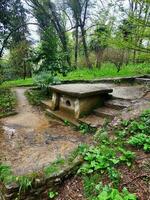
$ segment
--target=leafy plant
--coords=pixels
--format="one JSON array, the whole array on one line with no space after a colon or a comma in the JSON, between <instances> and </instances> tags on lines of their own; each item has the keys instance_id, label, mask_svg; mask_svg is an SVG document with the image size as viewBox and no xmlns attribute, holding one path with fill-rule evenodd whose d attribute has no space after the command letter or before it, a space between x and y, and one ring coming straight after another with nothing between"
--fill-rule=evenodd
<instances>
[{"instance_id":1,"label":"leafy plant","mask_svg":"<svg viewBox=\"0 0 150 200\"><path fill-rule=\"evenodd\" d=\"M97 128L94 128L87 124L82 123L82 125L81 123L78 129L82 134L95 133L96 129Z\"/></svg>"},{"instance_id":2,"label":"leafy plant","mask_svg":"<svg viewBox=\"0 0 150 200\"><path fill-rule=\"evenodd\" d=\"M128 143L134 146L139 147L141 147L145 150L143 151L150 152L150 136L146 136L148 135L141 133L134 136L131 136L128 141Z\"/></svg>"},{"instance_id":3,"label":"leafy plant","mask_svg":"<svg viewBox=\"0 0 150 200\"><path fill-rule=\"evenodd\" d=\"M52 75L50 71L44 71L40 72L37 76L36 74L33 79L34 79L34 83L39 87L44 90L48 93L49 89L49 86L52 85L56 84L60 84L60 79L59 81L58 77Z\"/></svg>"},{"instance_id":4,"label":"leafy plant","mask_svg":"<svg viewBox=\"0 0 150 200\"><path fill-rule=\"evenodd\" d=\"M85 196L86 196L88 200L137 200L136 195L129 193L127 189L125 188L120 192L118 189L114 188L113 188L108 185L103 186L102 182L99 180L101 179L99 175L100 174L94 174L90 176L86 176L83 178L84 184L84 190Z\"/></svg>"},{"instance_id":5,"label":"leafy plant","mask_svg":"<svg viewBox=\"0 0 150 200\"><path fill-rule=\"evenodd\" d=\"M67 120L64 120L64 124L67 126L71 125L69 124L71 123Z\"/></svg>"},{"instance_id":6,"label":"leafy plant","mask_svg":"<svg viewBox=\"0 0 150 200\"><path fill-rule=\"evenodd\" d=\"M87 198L92 200L94 198L92 197L98 196L99 192L102 190L103 186L101 180L100 182L101 176L100 178L99 174L93 174L91 175L85 176L83 177L84 193Z\"/></svg>"},{"instance_id":7,"label":"leafy plant","mask_svg":"<svg viewBox=\"0 0 150 200\"><path fill-rule=\"evenodd\" d=\"M22 191L20 190L24 190L32 186L32 181L33 181L32 177L24 176L17 176L15 179L19 185L20 186L19 190Z\"/></svg>"},{"instance_id":8,"label":"leafy plant","mask_svg":"<svg viewBox=\"0 0 150 200\"><path fill-rule=\"evenodd\" d=\"M100 146L102 147L90 147L87 151L84 156L84 160L86 161L80 169L79 172L83 173L84 174L88 174L92 173L97 170L107 170L108 167L111 167L119 163L120 159L116 157L116 154L114 150L105 146L105 145Z\"/></svg>"},{"instance_id":9,"label":"leafy plant","mask_svg":"<svg viewBox=\"0 0 150 200\"><path fill-rule=\"evenodd\" d=\"M128 192L129 191L125 188L121 191L123 192L119 192L118 189L110 188L109 186L105 186L102 191L95 200L135 200L137 199L135 195Z\"/></svg>"},{"instance_id":10,"label":"leafy plant","mask_svg":"<svg viewBox=\"0 0 150 200\"><path fill-rule=\"evenodd\" d=\"M120 174L117 169L113 168L115 167L109 167L111 168L108 167L107 171L108 169L108 174L110 179L116 187L117 186L118 186L119 183L121 178Z\"/></svg>"},{"instance_id":11,"label":"leafy plant","mask_svg":"<svg viewBox=\"0 0 150 200\"><path fill-rule=\"evenodd\" d=\"M122 154L119 158L121 162L125 162L128 166L131 166L132 162L133 161L135 157L135 153L131 152L132 151L126 150L124 149L119 147L119 150Z\"/></svg>"},{"instance_id":12,"label":"leafy plant","mask_svg":"<svg viewBox=\"0 0 150 200\"><path fill-rule=\"evenodd\" d=\"M55 198L58 194L58 192L50 191L48 193L48 197L51 199Z\"/></svg>"},{"instance_id":13,"label":"leafy plant","mask_svg":"<svg viewBox=\"0 0 150 200\"><path fill-rule=\"evenodd\" d=\"M13 175L12 174L11 168L9 166L2 164L0 164L0 181L4 182L5 183L9 183L13 181L15 179Z\"/></svg>"},{"instance_id":14,"label":"leafy plant","mask_svg":"<svg viewBox=\"0 0 150 200\"><path fill-rule=\"evenodd\" d=\"M12 174L12 170L11 170L10 166L4 165L5 164L0 164L0 181L1 181L6 184L8 184L12 182L16 182L19 186L19 191L27 189L29 187L31 187L33 179L33 177L29 176L15 176Z\"/></svg>"},{"instance_id":15,"label":"leafy plant","mask_svg":"<svg viewBox=\"0 0 150 200\"><path fill-rule=\"evenodd\" d=\"M16 98L13 92L8 88L3 87L1 88L0 89L0 117L4 117L4 116L13 112L14 112L14 111L16 104Z\"/></svg>"}]
</instances>

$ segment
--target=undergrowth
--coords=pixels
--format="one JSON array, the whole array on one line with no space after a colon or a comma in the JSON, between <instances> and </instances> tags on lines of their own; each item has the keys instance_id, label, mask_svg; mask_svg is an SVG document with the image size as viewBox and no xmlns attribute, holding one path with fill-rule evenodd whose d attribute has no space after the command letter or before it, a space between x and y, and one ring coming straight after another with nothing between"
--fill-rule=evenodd
<instances>
[{"instance_id":1,"label":"undergrowth","mask_svg":"<svg viewBox=\"0 0 150 200\"><path fill-rule=\"evenodd\" d=\"M10 167L10 166L5 165L1 163L0 166L0 182L2 182L6 184L11 184L9 183L16 182L19 186L19 191L24 190L30 187L31 187L32 182L33 178L33 176L17 176L13 175L12 171Z\"/></svg>"},{"instance_id":2,"label":"undergrowth","mask_svg":"<svg viewBox=\"0 0 150 200\"><path fill-rule=\"evenodd\" d=\"M29 101L31 105L34 105L39 106L40 105L42 100L46 100L51 98L51 94L44 93L46 92L40 89L33 89L35 90L30 90L25 93L27 98L28 98Z\"/></svg>"},{"instance_id":3,"label":"undergrowth","mask_svg":"<svg viewBox=\"0 0 150 200\"><path fill-rule=\"evenodd\" d=\"M15 112L16 102L16 97L14 93L8 88L4 87L0 87L0 118L3 117L7 116Z\"/></svg>"},{"instance_id":4,"label":"undergrowth","mask_svg":"<svg viewBox=\"0 0 150 200\"><path fill-rule=\"evenodd\" d=\"M134 147L135 149L139 148L147 153L150 152L150 110L148 110L141 115L141 116L136 119L127 121L123 120L120 126L116 128L111 128L111 129L107 126L99 131L97 133L95 136L96 146L86 147L85 151L82 151L82 155L84 160L84 164L79 169L78 173L82 175L84 184L84 191L86 196L88 200L115 200L113 199L120 200L134 200L138 198L135 195L128 192L126 188L122 188L122 190L118 189L122 178L119 169L120 166L125 165L129 168L131 168L136 158L136 154L134 151ZM112 138L110 138L110 133L114 134ZM131 146L133 150L129 150Z\"/></svg>"}]
</instances>

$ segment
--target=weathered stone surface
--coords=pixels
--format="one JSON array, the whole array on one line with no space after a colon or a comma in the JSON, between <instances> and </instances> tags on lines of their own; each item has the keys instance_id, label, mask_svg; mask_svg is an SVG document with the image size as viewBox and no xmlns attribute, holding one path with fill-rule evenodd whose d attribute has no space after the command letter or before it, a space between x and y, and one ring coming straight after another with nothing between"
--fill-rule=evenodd
<instances>
[{"instance_id":1,"label":"weathered stone surface","mask_svg":"<svg viewBox=\"0 0 150 200\"><path fill-rule=\"evenodd\" d=\"M85 123L91 126L92 127L98 128L104 125L105 122L105 118L96 116L97 115L91 114L90 115L80 118L79 121L81 123Z\"/></svg>"},{"instance_id":2,"label":"weathered stone surface","mask_svg":"<svg viewBox=\"0 0 150 200\"><path fill-rule=\"evenodd\" d=\"M63 81L61 82L65 84L74 83L133 83L135 80L135 78L149 77L149 75L142 75L140 76L135 76L127 77L123 77L107 78L102 78L91 80L69 80Z\"/></svg>"},{"instance_id":3,"label":"weathered stone surface","mask_svg":"<svg viewBox=\"0 0 150 200\"><path fill-rule=\"evenodd\" d=\"M64 120L68 121L69 123L73 125L78 126L80 125L76 120L74 117L74 116L71 115L66 112L67 113L65 113L61 111L52 111L49 109L47 109L46 112L47 115L51 115L50 116L60 120L64 122Z\"/></svg>"},{"instance_id":4,"label":"weathered stone surface","mask_svg":"<svg viewBox=\"0 0 150 200\"><path fill-rule=\"evenodd\" d=\"M69 176L75 174L78 169L80 165L81 165L83 161L81 157L78 157L75 159L70 163L68 163L68 162L63 165L62 166L59 171L48 176L48 177L43 174L41 178L36 178L34 182L33 180L32 187L25 190L26 191L21 191L19 192L19 186L13 183L14 184L6 185L2 185L1 183L0 192L0 198L3 200L13 200L17 198L19 193L19 198L21 200L43 200L43 195L47 195L47 191L51 190L55 190L60 183Z\"/></svg>"},{"instance_id":5,"label":"weathered stone surface","mask_svg":"<svg viewBox=\"0 0 150 200\"><path fill-rule=\"evenodd\" d=\"M121 122L121 120L128 120L133 119L137 117L141 114L142 114L142 112L148 109L150 109L150 100L147 100L141 99L136 102L134 102L134 104L128 108L126 108L117 116L115 116L115 117L111 123L112 126L118 126Z\"/></svg>"},{"instance_id":6,"label":"weathered stone surface","mask_svg":"<svg viewBox=\"0 0 150 200\"><path fill-rule=\"evenodd\" d=\"M146 77L141 78L137 78L134 80L138 83L150 85L150 77L148 76Z\"/></svg>"},{"instance_id":7,"label":"weathered stone surface","mask_svg":"<svg viewBox=\"0 0 150 200\"><path fill-rule=\"evenodd\" d=\"M119 110L130 106L131 104L132 103L128 100L122 99L117 98L119 99L112 99L105 102L105 105L108 107L112 108L119 109Z\"/></svg>"},{"instance_id":8,"label":"weathered stone surface","mask_svg":"<svg viewBox=\"0 0 150 200\"><path fill-rule=\"evenodd\" d=\"M104 105L104 98L105 100L104 96L98 95L93 95L95 96L91 96L89 99L88 97L86 98L78 99L77 103L78 103L75 107L75 118L77 119L81 117L90 113L91 113L92 110L96 108L100 107Z\"/></svg>"},{"instance_id":9,"label":"weathered stone surface","mask_svg":"<svg viewBox=\"0 0 150 200\"><path fill-rule=\"evenodd\" d=\"M142 86L123 86L119 87L115 87L113 91L112 95L117 98L127 99L134 100L132 99L137 99L141 98L144 94L145 92L145 88Z\"/></svg>"},{"instance_id":10,"label":"weathered stone surface","mask_svg":"<svg viewBox=\"0 0 150 200\"><path fill-rule=\"evenodd\" d=\"M104 99L107 95L113 91L113 90L108 87L107 88L105 84L63 84L65 85L60 85L52 86L50 87L53 93L52 100L52 110L59 110L63 112L64 111L71 114L77 119L86 114L89 114L93 109L103 105L104 101Z\"/></svg>"},{"instance_id":11,"label":"weathered stone surface","mask_svg":"<svg viewBox=\"0 0 150 200\"><path fill-rule=\"evenodd\" d=\"M103 108L99 108L94 110L94 114L101 117L112 118L117 115L119 114L119 110L114 109L107 107L101 107Z\"/></svg>"},{"instance_id":12,"label":"weathered stone surface","mask_svg":"<svg viewBox=\"0 0 150 200\"><path fill-rule=\"evenodd\" d=\"M73 97L79 97L77 98L87 97L100 94L105 94L113 92L111 91L114 91L106 86L100 86L99 84L99 86L95 84L65 84L61 85L51 86L50 87L51 90L61 94L66 94Z\"/></svg>"}]
</instances>

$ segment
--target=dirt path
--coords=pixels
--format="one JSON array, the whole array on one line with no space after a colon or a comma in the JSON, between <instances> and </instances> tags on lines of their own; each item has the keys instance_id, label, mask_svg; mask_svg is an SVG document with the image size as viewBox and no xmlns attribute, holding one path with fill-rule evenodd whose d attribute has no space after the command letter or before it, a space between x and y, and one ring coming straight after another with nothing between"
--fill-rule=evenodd
<instances>
[{"instance_id":1,"label":"dirt path","mask_svg":"<svg viewBox=\"0 0 150 200\"><path fill-rule=\"evenodd\" d=\"M76 147L81 143L87 141L87 137L82 135L78 132L74 131L69 127L65 126L61 123L54 120L46 117L44 113L31 106L28 102L24 94L27 88L15 88L16 96L17 94L18 104L17 109L18 113L16 116L12 116L5 118L1 120L3 125L0 134L0 150L1 152L0 157L0 161L5 163L11 166L16 175L27 173L38 170L52 162L56 159L61 156L65 156Z\"/></svg>"}]
</instances>

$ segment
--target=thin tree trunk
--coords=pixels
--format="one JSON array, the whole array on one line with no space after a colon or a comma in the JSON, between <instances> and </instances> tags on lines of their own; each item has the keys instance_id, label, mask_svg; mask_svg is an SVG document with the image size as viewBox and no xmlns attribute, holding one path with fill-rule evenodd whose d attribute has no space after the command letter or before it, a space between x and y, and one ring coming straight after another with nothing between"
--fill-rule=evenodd
<instances>
[{"instance_id":1,"label":"thin tree trunk","mask_svg":"<svg viewBox=\"0 0 150 200\"><path fill-rule=\"evenodd\" d=\"M136 50L134 50L133 53L133 62L135 65L136 59Z\"/></svg>"},{"instance_id":2,"label":"thin tree trunk","mask_svg":"<svg viewBox=\"0 0 150 200\"><path fill-rule=\"evenodd\" d=\"M23 65L24 72L23 70L23 76L24 80L25 80L27 72L26 68L26 64L24 60Z\"/></svg>"},{"instance_id":3,"label":"thin tree trunk","mask_svg":"<svg viewBox=\"0 0 150 200\"><path fill-rule=\"evenodd\" d=\"M101 50L101 52L99 49L96 53L96 68L101 68L102 59L104 51L105 50Z\"/></svg>"},{"instance_id":4,"label":"thin tree trunk","mask_svg":"<svg viewBox=\"0 0 150 200\"><path fill-rule=\"evenodd\" d=\"M76 42L75 43L75 66L77 69L78 57L78 24L76 25L75 38Z\"/></svg>"},{"instance_id":5,"label":"thin tree trunk","mask_svg":"<svg viewBox=\"0 0 150 200\"><path fill-rule=\"evenodd\" d=\"M81 29L82 39L84 51L86 63L89 69L93 69L92 68L89 58L88 50L86 41L85 36L85 31L83 27L81 25L80 27Z\"/></svg>"}]
</instances>

